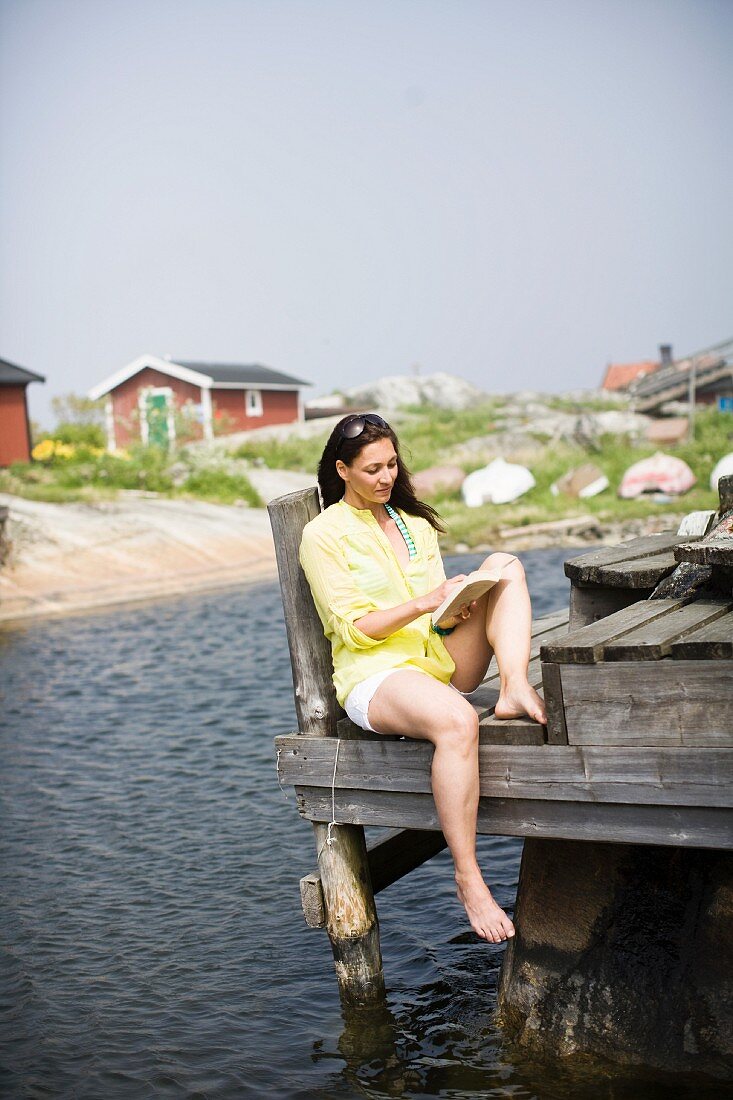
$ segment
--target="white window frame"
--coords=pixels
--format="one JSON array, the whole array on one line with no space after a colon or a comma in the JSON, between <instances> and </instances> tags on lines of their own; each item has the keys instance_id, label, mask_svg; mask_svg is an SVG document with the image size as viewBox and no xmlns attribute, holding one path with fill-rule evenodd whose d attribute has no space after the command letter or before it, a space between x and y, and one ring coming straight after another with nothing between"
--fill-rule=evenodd
<instances>
[{"instance_id":1,"label":"white window frame","mask_svg":"<svg viewBox=\"0 0 733 1100\"><path fill-rule=\"evenodd\" d=\"M244 397L245 399L245 412L248 417L261 417L263 413L262 391L258 389L246 389Z\"/></svg>"}]
</instances>

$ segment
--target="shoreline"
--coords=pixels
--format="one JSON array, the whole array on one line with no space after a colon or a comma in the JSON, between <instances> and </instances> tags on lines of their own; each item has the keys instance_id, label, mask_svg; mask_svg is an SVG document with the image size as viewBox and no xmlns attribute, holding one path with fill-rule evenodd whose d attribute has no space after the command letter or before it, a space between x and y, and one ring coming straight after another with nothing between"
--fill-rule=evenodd
<instances>
[{"instance_id":1,"label":"shoreline","mask_svg":"<svg viewBox=\"0 0 733 1100\"><path fill-rule=\"evenodd\" d=\"M238 508L193 501L139 498L92 504L48 504L0 494L0 502L11 509L7 530L12 552L0 570L0 628L42 619L87 613L278 578L269 518L265 509ZM497 549L517 551L558 547L570 550L616 543L635 536L677 528L677 517L667 514L602 526L592 515L500 530L492 543L470 546L454 540L443 546L443 554L478 554Z\"/></svg>"}]
</instances>

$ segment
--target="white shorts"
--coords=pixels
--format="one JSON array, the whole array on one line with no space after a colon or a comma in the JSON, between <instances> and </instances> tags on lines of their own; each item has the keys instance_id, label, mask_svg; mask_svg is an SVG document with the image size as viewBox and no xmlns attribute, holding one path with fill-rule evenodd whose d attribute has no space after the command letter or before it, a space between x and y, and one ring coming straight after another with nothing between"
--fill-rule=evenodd
<instances>
[{"instance_id":1,"label":"white shorts","mask_svg":"<svg viewBox=\"0 0 733 1100\"><path fill-rule=\"evenodd\" d=\"M369 722L368 713L370 703L379 686L387 677L396 672L403 671L420 671L407 669L403 666L395 667L374 674L355 686L344 701L344 709L351 720L361 728L371 732L376 732ZM464 695L452 683L448 685L460 694ZM420 673L425 675L429 673Z\"/></svg>"}]
</instances>

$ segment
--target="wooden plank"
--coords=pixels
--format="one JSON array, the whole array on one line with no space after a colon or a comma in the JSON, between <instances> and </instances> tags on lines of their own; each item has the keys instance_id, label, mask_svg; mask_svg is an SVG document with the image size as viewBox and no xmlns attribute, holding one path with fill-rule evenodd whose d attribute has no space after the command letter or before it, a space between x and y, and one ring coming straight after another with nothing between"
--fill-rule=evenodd
<instances>
[{"instance_id":1,"label":"wooden plank","mask_svg":"<svg viewBox=\"0 0 733 1100\"><path fill-rule=\"evenodd\" d=\"M656 844L688 847L733 848L733 833L730 810L713 807L682 807L647 805L635 805L490 798L480 800L477 829L480 834L543 837L639 844ZM438 828L437 812L431 794L343 791L336 795L336 813L339 820L358 824L428 829ZM331 812L331 788L295 788L300 812L304 818L312 820Z\"/></svg>"},{"instance_id":2,"label":"wooden plank","mask_svg":"<svg viewBox=\"0 0 733 1100\"><path fill-rule=\"evenodd\" d=\"M732 606L729 601L700 599L692 603L673 609L669 613L641 625L618 640L605 644L602 651L602 661L634 661L659 660L670 652L673 642L699 627L718 619Z\"/></svg>"},{"instance_id":3,"label":"wooden plank","mask_svg":"<svg viewBox=\"0 0 733 1100\"><path fill-rule=\"evenodd\" d=\"M579 745L673 746L727 746L733 744L733 662L679 661L665 659L654 664L639 662L616 662L589 667L568 665L561 668L565 712L569 743Z\"/></svg>"},{"instance_id":4,"label":"wooden plank","mask_svg":"<svg viewBox=\"0 0 733 1100\"><path fill-rule=\"evenodd\" d=\"M707 565L727 566L733 568L733 539L729 536L717 536L702 544L684 544L675 548L675 558L677 562L687 561Z\"/></svg>"},{"instance_id":5,"label":"wooden plank","mask_svg":"<svg viewBox=\"0 0 733 1100\"><path fill-rule=\"evenodd\" d=\"M677 564L673 552L670 550L665 552L643 558L626 563L599 568L597 572L597 583L622 587L640 589L652 588L664 577L673 571Z\"/></svg>"},{"instance_id":6,"label":"wooden plank","mask_svg":"<svg viewBox=\"0 0 733 1100\"><path fill-rule=\"evenodd\" d=\"M552 800L631 802L654 804L733 806L733 748L631 748L583 747L572 745L546 747L481 745L479 749L480 792L482 797L542 798ZM341 744L336 765L336 790L346 790L430 793L433 746L426 742L406 740L398 743L348 742ZM330 785L334 773L335 743L291 736L279 739L281 776L283 781L299 787Z\"/></svg>"},{"instance_id":7,"label":"wooden plank","mask_svg":"<svg viewBox=\"0 0 733 1100\"><path fill-rule=\"evenodd\" d=\"M564 638L547 643L541 647L541 657L543 661L552 661L565 664L589 664L601 659L604 647L612 641L629 633L642 623L650 622L659 616L667 614L682 604L679 600L659 600L654 602L648 601L640 601L605 618L568 634Z\"/></svg>"},{"instance_id":8,"label":"wooden plank","mask_svg":"<svg viewBox=\"0 0 733 1100\"><path fill-rule=\"evenodd\" d=\"M332 681L333 670L330 645L325 637L307 581L299 562L299 548L304 526L321 511L317 490L313 487L275 499L268 506L275 548L293 676L295 704L299 730L308 734L335 735L337 720L340 714Z\"/></svg>"},{"instance_id":9,"label":"wooden plank","mask_svg":"<svg viewBox=\"0 0 733 1100\"><path fill-rule=\"evenodd\" d=\"M560 666L553 663L547 662L542 664L543 687L544 700L547 713L547 740L550 745L566 745L568 741L564 710Z\"/></svg>"},{"instance_id":10,"label":"wooden plank","mask_svg":"<svg viewBox=\"0 0 733 1100\"><path fill-rule=\"evenodd\" d=\"M584 584L598 584L598 570L611 565L630 562L635 559L647 557L668 551L680 540L674 532L666 532L661 534L639 537L617 545L585 553L567 560L564 566L566 576L575 583Z\"/></svg>"},{"instance_id":11,"label":"wooden plank","mask_svg":"<svg viewBox=\"0 0 733 1100\"><path fill-rule=\"evenodd\" d=\"M673 659L684 660L708 660L733 659L733 612L729 612L672 644L671 655Z\"/></svg>"},{"instance_id":12,"label":"wooden plank","mask_svg":"<svg viewBox=\"0 0 733 1100\"><path fill-rule=\"evenodd\" d=\"M326 916L325 903L320 875L316 873L311 873L300 879L301 904L306 924L309 928L323 928L326 924Z\"/></svg>"}]
</instances>

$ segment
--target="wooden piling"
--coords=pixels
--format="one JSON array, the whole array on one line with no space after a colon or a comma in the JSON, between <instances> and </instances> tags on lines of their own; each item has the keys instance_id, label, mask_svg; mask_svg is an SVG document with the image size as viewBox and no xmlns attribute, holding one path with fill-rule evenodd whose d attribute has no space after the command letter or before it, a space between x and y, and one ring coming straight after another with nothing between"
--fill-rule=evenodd
<instances>
[{"instance_id":1,"label":"wooden piling","mask_svg":"<svg viewBox=\"0 0 733 1100\"><path fill-rule=\"evenodd\" d=\"M385 992L378 923L363 827L356 825L332 825L329 836L327 821L314 822L317 857L325 911L325 925L331 943L341 998L346 1005L373 1003L384 998ZM296 711L300 733L312 736L336 737L339 709L332 682L332 665L330 647L322 631L307 581L299 564L298 550L304 526L320 512L317 490L313 488L273 500L268 507L274 538L292 667Z\"/></svg>"}]
</instances>

